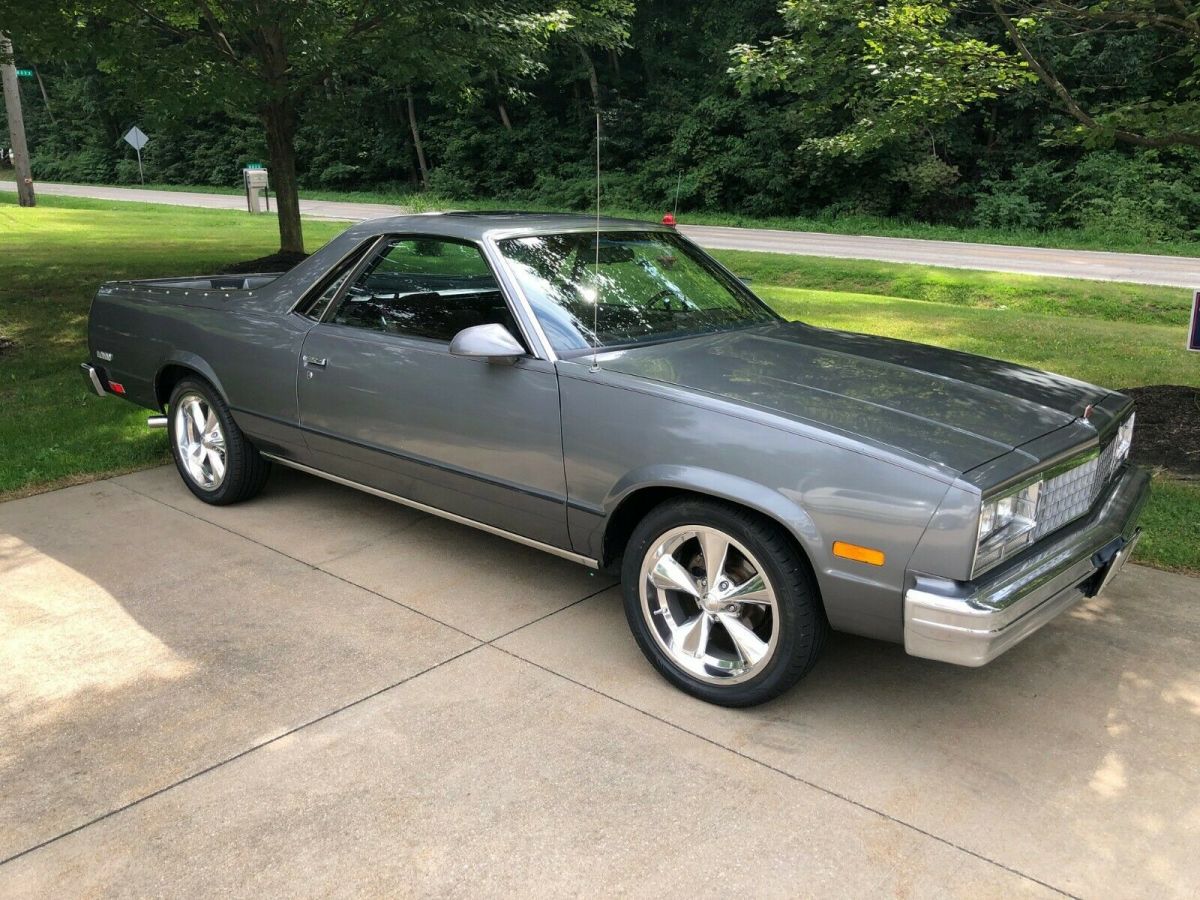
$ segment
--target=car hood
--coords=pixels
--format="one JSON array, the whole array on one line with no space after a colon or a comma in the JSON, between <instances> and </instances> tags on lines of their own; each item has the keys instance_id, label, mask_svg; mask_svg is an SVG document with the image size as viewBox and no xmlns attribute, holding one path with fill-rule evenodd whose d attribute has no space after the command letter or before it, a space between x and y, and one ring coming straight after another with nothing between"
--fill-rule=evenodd
<instances>
[{"instance_id":1,"label":"car hood","mask_svg":"<svg viewBox=\"0 0 1200 900\"><path fill-rule=\"evenodd\" d=\"M964 472L1070 423L1110 392L1065 377L993 359L888 338L814 328L798 322L780 324L617 351L603 356L603 368L702 392L763 409L790 419L820 425Z\"/></svg>"}]
</instances>

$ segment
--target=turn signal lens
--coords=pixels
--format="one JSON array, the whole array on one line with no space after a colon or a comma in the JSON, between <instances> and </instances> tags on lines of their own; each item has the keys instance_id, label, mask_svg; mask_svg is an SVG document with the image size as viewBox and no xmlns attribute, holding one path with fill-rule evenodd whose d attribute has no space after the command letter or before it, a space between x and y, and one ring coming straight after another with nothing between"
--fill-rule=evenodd
<instances>
[{"instance_id":1,"label":"turn signal lens","mask_svg":"<svg viewBox=\"0 0 1200 900\"><path fill-rule=\"evenodd\" d=\"M833 544L833 552L835 556L841 557L876 566L884 565L885 555L882 551L836 540Z\"/></svg>"}]
</instances>

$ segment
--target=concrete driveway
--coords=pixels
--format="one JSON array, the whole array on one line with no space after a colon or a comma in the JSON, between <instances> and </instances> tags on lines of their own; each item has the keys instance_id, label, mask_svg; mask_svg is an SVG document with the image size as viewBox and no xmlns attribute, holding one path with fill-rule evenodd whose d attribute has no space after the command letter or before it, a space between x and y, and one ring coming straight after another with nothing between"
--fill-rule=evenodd
<instances>
[{"instance_id":1,"label":"concrete driveway","mask_svg":"<svg viewBox=\"0 0 1200 900\"><path fill-rule=\"evenodd\" d=\"M953 895L1195 896L1200 865L1200 581L1134 567L1102 598L1081 607L984 670L965 670L909 658L898 647L838 636L813 674L786 698L749 712L708 707L669 688L643 662L627 631L612 581L555 558L305 476L278 471L258 501L224 510L204 507L164 468L0 504L0 896L634 894L774 896Z\"/></svg>"}]
</instances>

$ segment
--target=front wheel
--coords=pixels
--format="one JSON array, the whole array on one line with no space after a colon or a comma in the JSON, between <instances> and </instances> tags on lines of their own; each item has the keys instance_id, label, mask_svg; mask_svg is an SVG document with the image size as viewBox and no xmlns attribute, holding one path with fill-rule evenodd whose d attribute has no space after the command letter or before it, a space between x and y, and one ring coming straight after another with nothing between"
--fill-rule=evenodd
<instances>
[{"instance_id":1,"label":"front wheel","mask_svg":"<svg viewBox=\"0 0 1200 900\"><path fill-rule=\"evenodd\" d=\"M172 456L183 481L196 497L211 505L226 505L248 499L260 491L269 473L269 464L246 438L234 421L226 403L207 381L185 377L173 390L169 403L169 427Z\"/></svg>"},{"instance_id":2,"label":"front wheel","mask_svg":"<svg viewBox=\"0 0 1200 900\"><path fill-rule=\"evenodd\" d=\"M786 691L811 669L823 649L828 626L810 570L787 535L774 523L744 509L719 502L684 499L657 506L635 529L627 545L622 572L626 616L642 652L662 675L686 693L719 705L739 707L760 704Z\"/></svg>"}]
</instances>

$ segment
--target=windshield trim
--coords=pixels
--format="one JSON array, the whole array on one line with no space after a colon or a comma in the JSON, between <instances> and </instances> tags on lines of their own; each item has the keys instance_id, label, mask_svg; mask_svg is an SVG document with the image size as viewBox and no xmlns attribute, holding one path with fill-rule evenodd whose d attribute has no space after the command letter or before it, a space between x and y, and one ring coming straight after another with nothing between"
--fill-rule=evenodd
<instances>
[{"instance_id":1,"label":"windshield trim","mask_svg":"<svg viewBox=\"0 0 1200 900\"><path fill-rule=\"evenodd\" d=\"M577 227L533 229L529 228L510 228L489 230L481 241L501 277L502 286L509 294L537 336L544 357L552 363L561 358L572 359L579 355L635 348L716 334L729 333L786 321L783 317L748 287L744 281L692 240L675 228L652 223L627 222L615 225L604 224L598 232L652 232L672 236L694 255L695 261L728 290L762 310L772 321L747 322L690 334L673 334L639 341L608 345L604 344L558 351L552 344L507 255L500 245L501 241L561 234L596 233L595 225L581 225Z\"/></svg>"}]
</instances>

